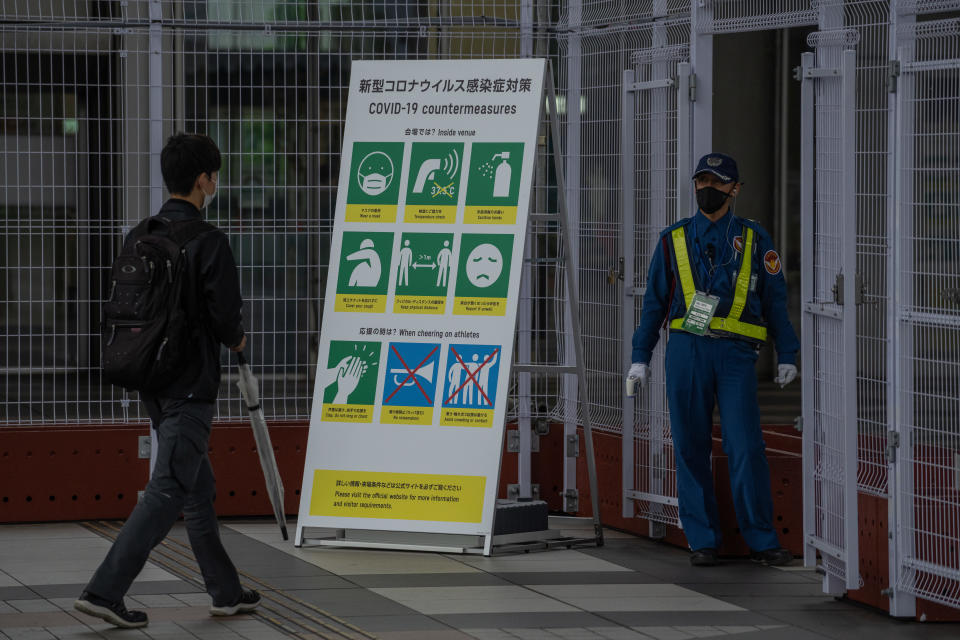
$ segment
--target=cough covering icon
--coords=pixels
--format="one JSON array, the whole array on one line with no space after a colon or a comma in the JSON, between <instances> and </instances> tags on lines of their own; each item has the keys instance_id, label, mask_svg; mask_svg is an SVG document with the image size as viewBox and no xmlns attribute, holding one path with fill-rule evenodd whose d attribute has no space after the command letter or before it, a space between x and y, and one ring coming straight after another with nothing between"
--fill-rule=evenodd
<instances>
[{"instance_id":1,"label":"cough covering icon","mask_svg":"<svg viewBox=\"0 0 960 640\"><path fill-rule=\"evenodd\" d=\"M359 249L346 256L346 261L357 262L352 271L347 286L354 287L376 287L381 277L382 269L380 255L376 252L374 243L370 238L362 239Z\"/></svg>"},{"instance_id":2,"label":"cough covering icon","mask_svg":"<svg viewBox=\"0 0 960 640\"><path fill-rule=\"evenodd\" d=\"M374 151L364 157L357 170L357 180L362 191L369 196L376 196L382 194L391 184L394 174L394 164L390 156L381 151Z\"/></svg>"}]
</instances>

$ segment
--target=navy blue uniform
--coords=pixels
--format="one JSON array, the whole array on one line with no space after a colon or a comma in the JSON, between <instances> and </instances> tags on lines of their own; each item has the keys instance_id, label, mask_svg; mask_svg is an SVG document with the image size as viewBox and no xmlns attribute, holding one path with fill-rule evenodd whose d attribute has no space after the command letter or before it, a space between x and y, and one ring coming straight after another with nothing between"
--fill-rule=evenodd
<instances>
[{"instance_id":1,"label":"navy blue uniform","mask_svg":"<svg viewBox=\"0 0 960 640\"><path fill-rule=\"evenodd\" d=\"M772 519L769 470L759 420L756 371L757 343L746 338L703 336L671 329L666 352L666 384L676 458L680 517L691 549L720 547L720 526L710 467L712 444L712 413L716 396L723 429L723 448L729 458L732 490L740 529L752 550L760 551L779 547ZM697 290L720 298L715 317L726 317L730 310L741 265L746 226L754 230L750 287L741 321L767 327L767 339L773 341L780 364L795 364L799 343L788 316L786 305L786 283L770 235L759 224L727 214L714 223L700 212L667 228L660 236L650 264L640 323L633 336L632 363L648 363L665 319L683 318L686 306L670 234L676 227L686 227L690 265Z\"/></svg>"}]
</instances>

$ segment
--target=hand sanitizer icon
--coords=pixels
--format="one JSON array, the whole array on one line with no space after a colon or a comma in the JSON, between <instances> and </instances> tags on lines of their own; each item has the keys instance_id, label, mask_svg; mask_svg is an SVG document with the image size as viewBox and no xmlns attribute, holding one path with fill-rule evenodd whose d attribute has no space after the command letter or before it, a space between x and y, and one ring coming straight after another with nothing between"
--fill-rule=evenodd
<instances>
[{"instance_id":1,"label":"hand sanitizer icon","mask_svg":"<svg viewBox=\"0 0 960 640\"><path fill-rule=\"evenodd\" d=\"M512 168L508 160L510 155L508 151L493 155L492 160L501 159L500 164L496 167L494 179L493 197L505 197L509 196L512 173Z\"/></svg>"}]
</instances>

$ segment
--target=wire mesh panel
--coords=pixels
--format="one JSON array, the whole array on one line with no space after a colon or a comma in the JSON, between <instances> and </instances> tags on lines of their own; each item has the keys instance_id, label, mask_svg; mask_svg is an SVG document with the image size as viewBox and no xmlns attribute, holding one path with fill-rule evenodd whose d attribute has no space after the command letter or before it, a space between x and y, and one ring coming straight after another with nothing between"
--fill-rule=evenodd
<instances>
[{"instance_id":1,"label":"wire mesh panel","mask_svg":"<svg viewBox=\"0 0 960 640\"><path fill-rule=\"evenodd\" d=\"M144 421L135 396L102 382L99 370L99 321L108 269L126 232L143 217L155 212L166 196L159 170L159 153L167 136L179 130L211 134L223 152L219 194L206 215L226 232L239 264L250 359L263 384L263 403L268 419L304 420L309 414L324 282L350 62L355 59L518 57L531 54L524 41L554 23L558 8L546 1L536 8L512 0L439 4L350 2L335 5L308 0L130 0L126 2L5 2L0 9L0 40L3 128L0 152L5 177L0 205L3 245L0 255L0 425ZM244 417L225 352L219 419ZM553 282L534 292L546 307Z\"/></svg>"},{"instance_id":2,"label":"wire mesh panel","mask_svg":"<svg viewBox=\"0 0 960 640\"><path fill-rule=\"evenodd\" d=\"M900 434L897 481L901 530L897 540L900 563L897 587L911 594L960 608L960 388L960 219L956 216L960 205L960 6L954 3L954 17L905 23L897 33L900 76L897 91L897 197L896 215L898 311L897 333L900 376L898 418Z\"/></svg>"},{"instance_id":3,"label":"wire mesh panel","mask_svg":"<svg viewBox=\"0 0 960 640\"><path fill-rule=\"evenodd\" d=\"M105 295L106 269L118 248L118 237L110 232L119 229L123 185L119 139L124 106L115 98L122 89L127 60L117 57L112 50L114 34L109 29L25 28L5 24L0 30L3 134L0 138L0 172L4 176L0 206L0 308L0 423L30 424L60 421L127 420L129 405L115 389L103 388L97 368L99 355L99 309Z\"/></svg>"},{"instance_id":4,"label":"wire mesh panel","mask_svg":"<svg viewBox=\"0 0 960 640\"><path fill-rule=\"evenodd\" d=\"M575 109L578 123L576 132L568 131L568 145L575 134L580 149L575 164L568 165L568 174L575 172L569 181L580 186L571 203L576 202L576 218L579 224L579 250L577 255L582 333L593 421L597 429L619 432L621 425L620 405L622 372L619 365L621 339L620 316L620 283L617 278L621 253L618 240L620 229L619 194L620 184L619 97L620 75L627 59L627 43L633 39L630 33L600 33L579 30L565 34L560 41L562 50L570 52L571 42L580 52L575 68L569 59L567 84L577 83L578 87L577 104L566 100L568 122Z\"/></svg>"},{"instance_id":5,"label":"wire mesh panel","mask_svg":"<svg viewBox=\"0 0 960 640\"><path fill-rule=\"evenodd\" d=\"M731 33L775 29L817 24L818 14L814 1L805 0L709 0L703 3L708 10L698 13L698 32L703 33Z\"/></svg>"},{"instance_id":6,"label":"wire mesh panel","mask_svg":"<svg viewBox=\"0 0 960 640\"><path fill-rule=\"evenodd\" d=\"M844 5L844 24L857 32L856 89L856 164L857 268L856 272L857 334L857 411L858 455L857 484L861 492L883 496L887 495L887 460L885 454L892 396L889 392L891 381L888 370L890 289L888 275L890 252L889 231L889 204L892 183L887 166L890 152L888 141L888 47L889 3L884 0L858 0Z\"/></svg>"},{"instance_id":7,"label":"wire mesh panel","mask_svg":"<svg viewBox=\"0 0 960 640\"><path fill-rule=\"evenodd\" d=\"M825 590L835 593L859 586L856 506L856 431L850 427L856 423L856 309L853 280L856 269L856 213L852 180L854 173L854 51L848 48L856 41L856 33L843 29L812 33L808 41L816 50L815 57L804 53L803 94L804 245L803 313L804 403L805 558L810 565L819 551L825 573Z\"/></svg>"},{"instance_id":8,"label":"wire mesh panel","mask_svg":"<svg viewBox=\"0 0 960 640\"><path fill-rule=\"evenodd\" d=\"M630 175L625 175L624 197L630 200L624 209L632 216L625 221L623 234L624 252L628 259L624 317L630 320L625 328L625 355L629 355L632 331L639 323L649 264L661 231L670 224L690 213L685 204L690 194L679 192L678 171L688 172L690 140L690 87L689 50L690 24L688 16L682 19L665 16L660 20L638 30L640 47L631 58L631 71L624 76L625 107L632 110L623 117L630 123L623 141L632 154ZM652 380L636 399L624 399L624 414L633 437L624 443L624 464L631 467L630 473L625 472L625 498L634 501L632 512L651 521L651 535L662 535L662 524L679 525L676 471L663 371L666 337L664 333L651 359ZM627 358L622 367L630 366Z\"/></svg>"}]
</instances>

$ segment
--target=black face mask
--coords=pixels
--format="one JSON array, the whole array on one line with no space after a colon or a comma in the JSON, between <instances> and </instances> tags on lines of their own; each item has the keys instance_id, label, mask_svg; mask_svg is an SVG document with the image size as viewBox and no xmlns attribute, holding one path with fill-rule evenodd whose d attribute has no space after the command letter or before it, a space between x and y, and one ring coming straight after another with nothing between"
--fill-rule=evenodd
<instances>
[{"instance_id":1,"label":"black face mask","mask_svg":"<svg viewBox=\"0 0 960 640\"><path fill-rule=\"evenodd\" d=\"M709 214L714 213L720 209L731 195L712 187L704 187L696 190L696 198L698 206L704 213Z\"/></svg>"}]
</instances>

